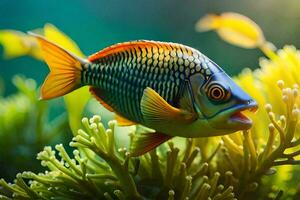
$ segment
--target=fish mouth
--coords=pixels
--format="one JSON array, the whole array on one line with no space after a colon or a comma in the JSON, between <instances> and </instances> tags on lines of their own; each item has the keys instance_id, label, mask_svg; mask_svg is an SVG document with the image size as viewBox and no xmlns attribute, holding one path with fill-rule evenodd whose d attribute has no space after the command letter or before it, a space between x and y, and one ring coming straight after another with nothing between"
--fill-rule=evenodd
<instances>
[{"instance_id":1,"label":"fish mouth","mask_svg":"<svg viewBox=\"0 0 300 200\"><path fill-rule=\"evenodd\" d=\"M245 113L250 111L250 112L254 113L258 110L258 106L256 102L252 100L253 101L248 101L246 105L242 105L238 107L232 109L231 113L230 111L230 116L228 120L228 123L236 125L238 129L242 129L243 130L251 128L252 124L252 120L245 115Z\"/></svg>"}]
</instances>

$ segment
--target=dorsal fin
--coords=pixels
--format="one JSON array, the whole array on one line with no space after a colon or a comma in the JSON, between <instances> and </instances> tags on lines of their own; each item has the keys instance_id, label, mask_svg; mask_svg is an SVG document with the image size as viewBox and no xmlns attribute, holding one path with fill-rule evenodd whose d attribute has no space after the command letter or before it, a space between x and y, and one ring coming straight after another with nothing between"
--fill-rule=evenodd
<instances>
[{"instance_id":1,"label":"dorsal fin","mask_svg":"<svg viewBox=\"0 0 300 200\"><path fill-rule=\"evenodd\" d=\"M162 48L166 50L169 50L173 48L191 48L180 44L168 42L162 42L147 40L136 40L138 41L133 41L129 42L119 43L103 49L96 53L88 57L88 60L91 62L95 61L106 56L119 52L134 48L143 47L150 48L154 46L155 46L158 48Z\"/></svg>"},{"instance_id":2,"label":"dorsal fin","mask_svg":"<svg viewBox=\"0 0 300 200\"><path fill-rule=\"evenodd\" d=\"M89 90L96 100L103 106L108 110L111 112L114 112L114 109L100 98L101 90L99 88L93 87L91 86L89 89Z\"/></svg>"},{"instance_id":3,"label":"dorsal fin","mask_svg":"<svg viewBox=\"0 0 300 200\"><path fill-rule=\"evenodd\" d=\"M156 42L151 41L141 40L137 41L135 41L129 42L119 43L103 49L96 53L88 57L88 60L92 62L98 59L114 53L122 51L127 50L130 48L132 48L140 46L147 46L151 47Z\"/></svg>"}]
</instances>

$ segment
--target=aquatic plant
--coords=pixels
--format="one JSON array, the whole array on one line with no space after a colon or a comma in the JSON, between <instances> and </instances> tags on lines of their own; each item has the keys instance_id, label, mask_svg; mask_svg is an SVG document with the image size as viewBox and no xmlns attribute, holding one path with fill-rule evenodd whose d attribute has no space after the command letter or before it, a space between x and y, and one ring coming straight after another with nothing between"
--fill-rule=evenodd
<instances>
[{"instance_id":1,"label":"aquatic plant","mask_svg":"<svg viewBox=\"0 0 300 200\"><path fill-rule=\"evenodd\" d=\"M285 194L284 198L292 198L297 199L296 194L299 197L300 186L299 188L299 179L295 174L299 173L299 166L293 167L289 165L299 165L299 141L299 126L296 126L296 119L298 116L299 109L298 86L300 82L296 74L300 63L300 53L294 46L286 46L276 54L269 50L269 56L273 59L260 59L261 69L253 71L246 69L235 79L239 85L248 90L249 94L253 96L261 107L265 106L266 112L261 108L252 118L255 123L251 130L252 138L257 149L262 148L266 148L277 149L274 154L267 154L267 158L276 154L283 154L279 163L272 161L277 164L284 165L277 169L277 176L263 181L267 185L280 185ZM288 134L284 136L282 133L293 127L294 129L294 134ZM275 130L275 134L278 138L273 138L274 134L265 134L268 128L270 132ZM276 146L268 146L273 139ZM291 125L286 122L295 120ZM277 81L278 88L273 87ZM275 173L274 167L270 172ZM274 187L275 188L279 191L279 187Z\"/></svg>"},{"instance_id":2,"label":"aquatic plant","mask_svg":"<svg viewBox=\"0 0 300 200\"><path fill-rule=\"evenodd\" d=\"M37 157L49 171L42 173L25 172L18 174L14 184L9 184L2 179L0 184L6 191L6 195L20 199L49 199L59 197L65 199L138 199L148 198L153 199L205 199L209 198L214 199L247 199L246 195L253 193L260 186L261 176L275 174L273 167L288 164L299 164L299 161L294 159L300 152L296 151L285 153L288 148L299 147L300 140L294 140L296 126L300 112L295 103L298 99L298 88L283 88L283 81L279 81L278 85L283 94L283 100L287 108L285 114L278 117L273 113L271 105L267 104L265 108L270 120L267 144L259 144L251 131L225 136L214 145L207 146L208 139L186 139L180 148L177 144L182 142L171 142L158 149L138 158L132 158L129 151L121 145L116 145L115 130L115 121L108 122L109 128L105 129L99 116L95 116L89 119L82 118L83 129L79 129L69 146L77 148L73 152L73 157L69 156L62 145L55 145L56 151L47 146ZM129 135L131 140L135 135L135 131ZM30 180L28 185L26 179Z\"/></svg>"},{"instance_id":3,"label":"aquatic plant","mask_svg":"<svg viewBox=\"0 0 300 200\"><path fill-rule=\"evenodd\" d=\"M19 173L13 183L8 183L4 179L0 179L0 199L136 199L212 199L216 200L225 199L260 199L299 198L300 189L294 186L300 182L296 177L289 176L285 177L287 173L300 171L296 166L300 164L299 156L300 140L298 121L299 115L299 94L298 86L300 82L297 72L300 65L300 54L293 46L287 46L277 52L273 51L269 45L258 45L268 57L260 61L261 68L254 71L247 69L235 78L236 82L258 101L261 109L255 114L248 113L255 122L251 130L220 137L190 139L176 138L153 151L137 158L131 157L128 144L139 133L145 131L144 127L136 126L129 128L129 132L118 128L114 121L109 121L107 129L100 116L95 115L89 119L83 117L81 127L76 121L80 115L84 102L75 115L73 124L74 136L70 146L74 148L73 155L66 152L64 145L56 145L54 149L48 145L37 157L45 168L49 168L42 173L27 172ZM276 182L281 184L275 187ZM289 182L283 184L284 180Z\"/></svg>"},{"instance_id":4,"label":"aquatic plant","mask_svg":"<svg viewBox=\"0 0 300 200\"><path fill-rule=\"evenodd\" d=\"M152 198L159 197L163 199L173 199L175 194L179 195L183 198L193 195L195 198L208 195L228 197L233 196L232 192L233 188L229 186L219 186L218 181L218 172L214 175L212 180L208 180L208 177L202 177L208 172L208 164L198 159L199 148L192 148L190 145L190 150L180 155L178 148L173 143L169 143L169 151L164 153L154 151L138 159L130 158L130 154L123 147L117 148L114 141L114 132L115 124L112 120L109 124L109 129L105 129L98 116L94 116L89 121L86 117L82 121L84 129L78 131L78 135L74 137L70 145L80 149L73 152L74 160L68 156L62 145L58 145L55 147L61 158L57 159L53 150L49 147L45 147L44 151L38 154L38 159L42 160L42 165L46 166L52 171L41 174L35 174L31 172L25 172L18 175L14 185L8 185L3 179L0 184L10 192L14 193L15 197L24 198L50 199L59 196L69 199L125 199L141 199L142 196ZM31 179L30 188L26 185L24 179ZM210 185L215 186L214 191L209 192ZM192 168L193 174L188 173ZM192 140L186 141L191 144Z\"/></svg>"},{"instance_id":5,"label":"aquatic plant","mask_svg":"<svg viewBox=\"0 0 300 200\"><path fill-rule=\"evenodd\" d=\"M13 79L13 83L17 89L17 93L4 97L0 96L0 156L0 173L2 177L12 180L17 172L25 170L30 170L41 169L38 164L40 163L32 158L46 145L52 144L60 141L67 136L68 122L64 114L58 116L53 119L49 119L48 115L49 109L49 104L38 100L37 84L34 80L25 78L20 76L15 76Z\"/></svg>"},{"instance_id":6,"label":"aquatic plant","mask_svg":"<svg viewBox=\"0 0 300 200\"><path fill-rule=\"evenodd\" d=\"M4 58L9 59L22 56L30 56L41 61L42 57L42 53L37 41L33 37L26 34L22 32L13 30L0 30L0 43L3 47L4 51L3 56ZM81 116L84 108L91 96L89 92L87 87L83 87L69 94L64 96L65 105L68 111L68 115L70 127L74 133L79 127L78 125L82 116ZM46 38L52 41L70 51L75 55L82 57L85 57L74 41L67 36L52 24L44 24L46 25L42 28L34 30L37 31L44 35Z\"/></svg>"}]
</instances>

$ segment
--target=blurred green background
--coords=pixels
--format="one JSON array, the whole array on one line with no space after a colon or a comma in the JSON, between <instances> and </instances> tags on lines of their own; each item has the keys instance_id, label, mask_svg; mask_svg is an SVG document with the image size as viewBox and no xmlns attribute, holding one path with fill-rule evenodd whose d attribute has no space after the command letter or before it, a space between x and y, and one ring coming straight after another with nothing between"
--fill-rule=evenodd
<instances>
[{"instance_id":1,"label":"blurred green background","mask_svg":"<svg viewBox=\"0 0 300 200\"><path fill-rule=\"evenodd\" d=\"M0 0L0 29L14 29L24 31L40 28L47 22L54 24L72 38L87 56L105 47L118 42L140 39L146 39L177 42L185 44L196 48L211 58L221 66L231 75L237 74L242 68L247 67L255 68L258 64L258 58L263 54L258 50L252 50L242 49L223 42L213 32L201 33L195 32L194 25L199 18L208 13L218 13L228 11L238 12L251 18L263 29L267 39L275 44L278 48L286 44L291 44L300 47L300 38L298 34L300 23L300 0L294 0L283 1L275 0L190 0L132 0L128 1L120 0L66 0L62 1L56 0L47 1L35 0ZM48 70L46 66L28 57L9 60L0 59L0 75L5 81L5 95L12 93L16 90L11 83L11 79L14 74L24 74L41 84ZM2 47L0 47L0 53L2 53Z\"/></svg>"}]
</instances>

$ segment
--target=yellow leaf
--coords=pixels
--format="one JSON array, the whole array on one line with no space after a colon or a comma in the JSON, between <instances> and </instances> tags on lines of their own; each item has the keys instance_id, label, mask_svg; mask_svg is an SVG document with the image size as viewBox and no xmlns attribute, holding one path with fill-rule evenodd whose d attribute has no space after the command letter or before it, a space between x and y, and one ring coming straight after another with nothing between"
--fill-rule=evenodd
<instances>
[{"instance_id":1,"label":"yellow leaf","mask_svg":"<svg viewBox=\"0 0 300 200\"><path fill-rule=\"evenodd\" d=\"M37 59L41 59L41 56L38 45L34 38L26 34L19 31L11 30L3 30L1 31L0 32L0 43L3 47L4 51L4 58L9 59L27 55L31 55Z\"/></svg>"},{"instance_id":2,"label":"yellow leaf","mask_svg":"<svg viewBox=\"0 0 300 200\"><path fill-rule=\"evenodd\" d=\"M231 44L239 46L245 48L253 48L260 47L265 44L265 39L262 31L257 24L247 17L236 13L232 13L228 12L229 13L223 13L220 15L215 15L211 14L203 17L196 23L196 30L200 32L201 31L215 30L219 35L222 39Z\"/></svg>"},{"instance_id":3,"label":"yellow leaf","mask_svg":"<svg viewBox=\"0 0 300 200\"><path fill-rule=\"evenodd\" d=\"M51 24L46 24L44 27L44 36L49 40L59 45L65 49L80 57L82 57L84 56L82 52L81 52L79 48L73 40L72 40L66 35L53 25Z\"/></svg>"},{"instance_id":4,"label":"yellow leaf","mask_svg":"<svg viewBox=\"0 0 300 200\"><path fill-rule=\"evenodd\" d=\"M91 95L89 91L89 87L87 86L86 86L78 89L64 96L64 100L68 114L69 121L70 127L74 135L78 134L77 133L77 130L80 128L81 124L80 122L82 117L82 114L86 105L91 97Z\"/></svg>"}]
</instances>

